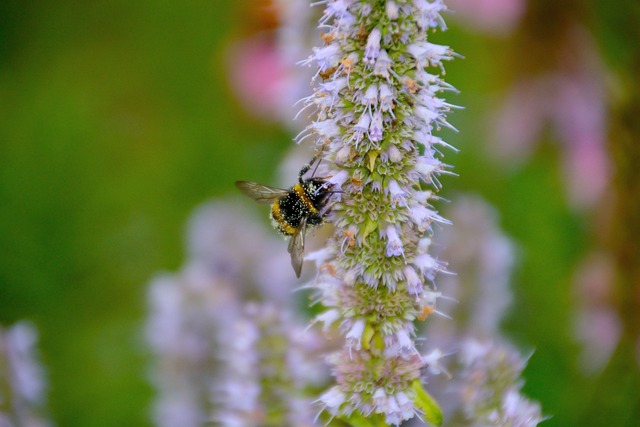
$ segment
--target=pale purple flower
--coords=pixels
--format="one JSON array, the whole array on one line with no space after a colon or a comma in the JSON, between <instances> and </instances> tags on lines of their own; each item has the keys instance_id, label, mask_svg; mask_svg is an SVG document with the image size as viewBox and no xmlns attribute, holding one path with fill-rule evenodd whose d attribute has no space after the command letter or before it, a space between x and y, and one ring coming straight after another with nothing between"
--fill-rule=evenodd
<instances>
[{"instance_id":1,"label":"pale purple flower","mask_svg":"<svg viewBox=\"0 0 640 427\"><path fill-rule=\"evenodd\" d=\"M423 205L418 203L410 205L409 216L413 223L417 226L418 230L423 232L429 229L432 219L432 211Z\"/></svg>"},{"instance_id":2,"label":"pale purple flower","mask_svg":"<svg viewBox=\"0 0 640 427\"><path fill-rule=\"evenodd\" d=\"M373 71L373 75L383 77L388 81L390 77L390 72L392 64L391 59L385 49L381 49L378 55Z\"/></svg>"},{"instance_id":3,"label":"pale purple flower","mask_svg":"<svg viewBox=\"0 0 640 427\"><path fill-rule=\"evenodd\" d=\"M316 63L320 72L323 72L329 69L337 66L341 58L342 54L339 47L335 45L329 45L322 47L313 49L313 55L307 60L302 63L308 63L312 62L312 61Z\"/></svg>"},{"instance_id":4,"label":"pale purple flower","mask_svg":"<svg viewBox=\"0 0 640 427\"><path fill-rule=\"evenodd\" d=\"M351 326L345 336L346 341L349 348L353 348L360 351L362 343L362 337L366 323L363 319L357 319Z\"/></svg>"},{"instance_id":5,"label":"pale purple flower","mask_svg":"<svg viewBox=\"0 0 640 427\"><path fill-rule=\"evenodd\" d=\"M494 418L499 423L503 425L509 425L521 427L535 426L545 419L541 414L541 409L539 404L526 398L515 389L510 389L505 394L502 406L502 411L501 418Z\"/></svg>"},{"instance_id":6,"label":"pale purple flower","mask_svg":"<svg viewBox=\"0 0 640 427\"><path fill-rule=\"evenodd\" d=\"M323 323L323 329L326 333L330 327L340 318L340 314L338 310L334 309L330 309L325 311L314 318L314 322L319 322Z\"/></svg>"},{"instance_id":7,"label":"pale purple flower","mask_svg":"<svg viewBox=\"0 0 640 427\"><path fill-rule=\"evenodd\" d=\"M352 140L354 140L356 147L360 141L361 142L365 135L368 135L369 129L371 122L371 118L368 113L364 112L360 117L359 121L358 121L353 128Z\"/></svg>"},{"instance_id":8,"label":"pale purple flower","mask_svg":"<svg viewBox=\"0 0 640 427\"><path fill-rule=\"evenodd\" d=\"M399 237L398 233L394 225L388 225L384 230L384 234L387 238L387 242L385 254L390 257L404 255L404 251L403 244Z\"/></svg>"},{"instance_id":9,"label":"pale purple flower","mask_svg":"<svg viewBox=\"0 0 640 427\"><path fill-rule=\"evenodd\" d=\"M380 53L380 47L381 33L378 28L374 28L369 34L365 48L363 61L368 65L371 66L374 64Z\"/></svg>"},{"instance_id":10,"label":"pale purple flower","mask_svg":"<svg viewBox=\"0 0 640 427\"><path fill-rule=\"evenodd\" d=\"M394 163L398 163L402 160L403 156L401 152L396 145L393 144L388 147L386 154L387 155L389 160Z\"/></svg>"},{"instance_id":11,"label":"pale purple flower","mask_svg":"<svg viewBox=\"0 0 640 427\"><path fill-rule=\"evenodd\" d=\"M425 29L432 28L439 28L446 31L446 25L441 15L441 13L447 10L447 9L443 2L438 1L418 0L413 0L413 4L415 8L415 14L419 17L418 22L421 28Z\"/></svg>"},{"instance_id":12,"label":"pale purple flower","mask_svg":"<svg viewBox=\"0 0 640 427\"><path fill-rule=\"evenodd\" d=\"M385 11L388 18L393 21L394 20L398 19L399 15L399 7L396 2L391 0L387 0L385 7Z\"/></svg>"},{"instance_id":13,"label":"pale purple flower","mask_svg":"<svg viewBox=\"0 0 640 427\"><path fill-rule=\"evenodd\" d=\"M340 135L340 131L336 123L332 120L326 120L319 122L315 122L311 125L310 129L317 133L319 135L326 139L330 139L336 137Z\"/></svg>"},{"instance_id":14,"label":"pale purple flower","mask_svg":"<svg viewBox=\"0 0 640 427\"><path fill-rule=\"evenodd\" d=\"M401 357L408 353L414 353L416 352L412 335L413 335L413 324L407 323L392 334L388 335L384 337L385 347L384 355L388 358Z\"/></svg>"},{"instance_id":15,"label":"pale purple flower","mask_svg":"<svg viewBox=\"0 0 640 427\"><path fill-rule=\"evenodd\" d=\"M391 113L390 114L394 117L392 113L393 107L394 107L394 103L397 99L393 91L390 86L384 83L381 83L379 89L380 106L382 111Z\"/></svg>"},{"instance_id":16,"label":"pale purple flower","mask_svg":"<svg viewBox=\"0 0 640 427\"><path fill-rule=\"evenodd\" d=\"M443 373L449 377L451 377L446 368L444 367L443 360L446 356L440 349L436 349L423 356L423 360L427 363L429 371L434 375L439 375L443 374Z\"/></svg>"},{"instance_id":17,"label":"pale purple flower","mask_svg":"<svg viewBox=\"0 0 640 427\"><path fill-rule=\"evenodd\" d=\"M350 13L348 9L349 5L351 4L351 0L323 0L314 2L313 5L325 4L326 6L323 13L324 17L319 22L323 23L327 22L329 19L334 18L340 19L342 17Z\"/></svg>"},{"instance_id":18,"label":"pale purple flower","mask_svg":"<svg viewBox=\"0 0 640 427\"><path fill-rule=\"evenodd\" d=\"M407 285L407 289L410 294L415 295L420 295L422 291L422 281L416 272L416 270L411 266L406 266L403 271Z\"/></svg>"},{"instance_id":19,"label":"pale purple flower","mask_svg":"<svg viewBox=\"0 0 640 427\"><path fill-rule=\"evenodd\" d=\"M399 204L404 206L406 203L406 199L409 193L405 189L401 188L399 184L395 180L391 179L388 183L387 189L391 199L391 202L394 206Z\"/></svg>"},{"instance_id":20,"label":"pale purple flower","mask_svg":"<svg viewBox=\"0 0 640 427\"><path fill-rule=\"evenodd\" d=\"M378 89L377 85L373 84L369 86L361 97L362 104L369 107L376 106L378 102Z\"/></svg>"},{"instance_id":21,"label":"pale purple flower","mask_svg":"<svg viewBox=\"0 0 640 427\"><path fill-rule=\"evenodd\" d=\"M369 137L372 142L378 142L382 140L383 134L383 118L382 111L376 110L373 114L372 119L369 130Z\"/></svg>"},{"instance_id":22,"label":"pale purple flower","mask_svg":"<svg viewBox=\"0 0 640 427\"><path fill-rule=\"evenodd\" d=\"M321 395L319 401L322 402L329 412L335 415L338 413L340 407L345 403L346 397L344 393L340 391L339 387L334 386Z\"/></svg>"},{"instance_id":23,"label":"pale purple flower","mask_svg":"<svg viewBox=\"0 0 640 427\"><path fill-rule=\"evenodd\" d=\"M316 113L319 111L331 111L337 99L339 93L343 88L347 86L348 82L346 77L333 80L326 83L320 84L316 94L305 97L299 100L296 104L302 103L304 106L294 118L296 119L309 107L313 106L316 108L311 113Z\"/></svg>"},{"instance_id":24,"label":"pale purple flower","mask_svg":"<svg viewBox=\"0 0 640 427\"><path fill-rule=\"evenodd\" d=\"M44 370L40 364L38 355L37 344L38 339L35 327L27 322L20 322L8 328L0 328L0 425L10 427L14 426L29 427L47 427L53 424L46 418L46 384Z\"/></svg>"},{"instance_id":25,"label":"pale purple flower","mask_svg":"<svg viewBox=\"0 0 640 427\"><path fill-rule=\"evenodd\" d=\"M407 52L415 58L419 65L423 67L430 66L435 66L442 67L442 61L452 59L454 54L448 46L443 46L423 41L412 44L407 47Z\"/></svg>"},{"instance_id":26,"label":"pale purple flower","mask_svg":"<svg viewBox=\"0 0 640 427\"><path fill-rule=\"evenodd\" d=\"M335 155L335 159L334 160L336 164L341 165L345 165L350 158L352 149L349 145L344 145L338 149Z\"/></svg>"}]
</instances>

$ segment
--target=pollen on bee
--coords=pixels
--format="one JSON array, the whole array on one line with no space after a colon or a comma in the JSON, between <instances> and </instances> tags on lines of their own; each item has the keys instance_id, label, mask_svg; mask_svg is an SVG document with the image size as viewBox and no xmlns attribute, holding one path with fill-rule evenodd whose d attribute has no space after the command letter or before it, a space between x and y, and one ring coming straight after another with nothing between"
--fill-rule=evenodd
<instances>
[{"instance_id":1,"label":"pollen on bee","mask_svg":"<svg viewBox=\"0 0 640 427\"><path fill-rule=\"evenodd\" d=\"M293 188L296 193L302 201L308 210L313 214L317 214L319 212L313 204L304 188L300 184L296 183ZM315 188L311 182L308 186L309 190L313 192Z\"/></svg>"},{"instance_id":2,"label":"pollen on bee","mask_svg":"<svg viewBox=\"0 0 640 427\"><path fill-rule=\"evenodd\" d=\"M278 231L286 236L292 236L295 232L295 228L288 224L284 219L281 214L280 207L278 202L274 202L271 209L270 216L271 222L273 227Z\"/></svg>"}]
</instances>

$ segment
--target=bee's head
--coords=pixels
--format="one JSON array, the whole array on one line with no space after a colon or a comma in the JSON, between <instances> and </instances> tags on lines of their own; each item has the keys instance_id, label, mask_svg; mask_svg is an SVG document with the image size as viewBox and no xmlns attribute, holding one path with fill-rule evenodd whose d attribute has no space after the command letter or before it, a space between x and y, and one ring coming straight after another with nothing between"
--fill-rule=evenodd
<instances>
[{"instance_id":1,"label":"bee's head","mask_svg":"<svg viewBox=\"0 0 640 427\"><path fill-rule=\"evenodd\" d=\"M320 178L312 178L304 181L303 186L309 196L313 198L317 203L325 199L330 193L333 184L329 183L325 180Z\"/></svg>"}]
</instances>

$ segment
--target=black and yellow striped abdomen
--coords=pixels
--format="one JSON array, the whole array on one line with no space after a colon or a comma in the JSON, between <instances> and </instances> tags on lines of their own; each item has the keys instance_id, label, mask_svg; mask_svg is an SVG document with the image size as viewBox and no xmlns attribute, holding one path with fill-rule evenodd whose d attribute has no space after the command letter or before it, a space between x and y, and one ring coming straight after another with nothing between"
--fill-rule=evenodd
<instances>
[{"instance_id":1,"label":"black and yellow striped abdomen","mask_svg":"<svg viewBox=\"0 0 640 427\"><path fill-rule=\"evenodd\" d=\"M303 181L303 184L297 183L290 188L287 195L274 202L271 206L270 218L275 229L286 236L290 236L294 234L299 226L303 218L306 218L307 225L314 226L320 225L323 221L320 212L326 201L326 191L318 191L324 182L324 180L314 179Z\"/></svg>"}]
</instances>

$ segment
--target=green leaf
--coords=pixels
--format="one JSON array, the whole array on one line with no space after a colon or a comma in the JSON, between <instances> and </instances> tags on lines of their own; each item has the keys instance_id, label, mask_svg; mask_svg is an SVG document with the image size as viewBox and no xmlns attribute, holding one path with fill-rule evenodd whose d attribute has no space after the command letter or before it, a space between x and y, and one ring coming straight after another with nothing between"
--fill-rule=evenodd
<instances>
[{"instance_id":1,"label":"green leaf","mask_svg":"<svg viewBox=\"0 0 640 427\"><path fill-rule=\"evenodd\" d=\"M423 410L425 418L430 424L437 426L441 426L443 422L443 414L437 402L427 393L419 379L415 379L412 384L412 389L417 393L414 402L415 406Z\"/></svg>"},{"instance_id":2,"label":"green leaf","mask_svg":"<svg viewBox=\"0 0 640 427\"><path fill-rule=\"evenodd\" d=\"M385 347L384 338L380 333L378 333L374 335L372 344L374 349L380 352L384 350Z\"/></svg>"},{"instance_id":3,"label":"green leaf","mask_svg":"<svg viewBox=\"0 0 640 427\"><path fill-rule=\"evenodd\" d=\"M337 416L338 419L348 424L352 427L389 427L382 416L377 414L366 417L359 412L354 410L349 416L341 415Z\"/></svg>"},{"instance_id":4,"label":"green leaf","mask_svg":"<svg viewBox=\"0 0 640 427\"><path fill-rule=\"evenodd\" d=\"M353 427L376 427L369 419L365 418L362 414L357 411L353 411L351 415L348 416L340 415L335 418L337 418Z\"/></svg>"},{"instance_id":5,"label":"green leaf","mask_svg":"<svg viewBox=\"0 0 640 427\"><path fill-rule=\"evenodd\" d=\"M371 341L373 338L375 333L375 329L368 323L367 323L363 332L362 339L362 348L366 350L370 350L371 346Z\"/></svg>"},{"instance_id":6,"label":"green leaf","mask_svg":"<svg viewBox=\"0 0 640 427\"><path fill-rule=\"evenodd\" d=\"M367 153L367 154L369 162L367 166L370 172L374 171L375 162L380 152L376 150L372 150Z\"/></svg>"},{"instance_id":7,"label":"green leaf","mask_svg":"<svg viewBox=\"0 0 640 427\"><path fill-rule=\"evenodd\" d=\"M378 222L370 219L367 219L363 230L361 230L362 238L364 241L368 235L374 231L375 231L378 226Z\"/></svg>"}]
</instances>

